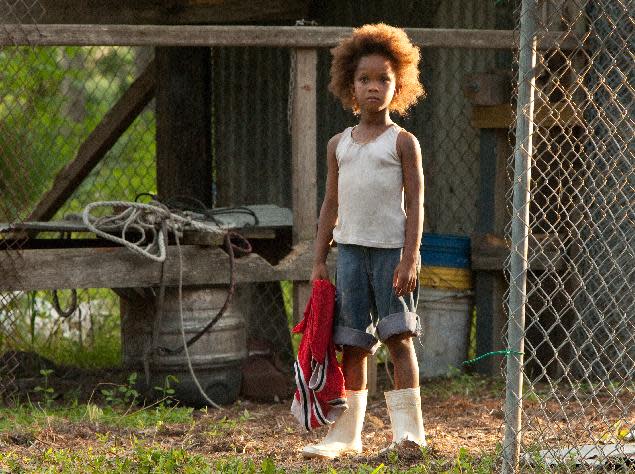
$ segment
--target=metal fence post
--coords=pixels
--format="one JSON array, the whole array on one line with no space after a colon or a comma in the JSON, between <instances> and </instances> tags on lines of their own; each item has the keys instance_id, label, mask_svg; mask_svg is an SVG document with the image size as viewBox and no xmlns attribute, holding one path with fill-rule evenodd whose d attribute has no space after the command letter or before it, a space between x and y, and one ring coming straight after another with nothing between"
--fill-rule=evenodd
<instances>
[{"instance_id":1,"label":"metal fence post","mask_svg":"<svg viewBox=\"0 0 635 474\"><path fill-rule=\"evenodd\" d=\"M508 358L505 411L505 432L503 450L503 473L518 473L521 431L521 408L522 398L524 334L525 330L525 312L528 250L530 183L531 179L532 147L536 54L536 14L537 0L522 0L520 26L518 89L516 120L516 139L514 151L514 170L512 232L510 274L508 339L509 349L520 354L512 355Z\"/></svg>"}]
</instances>

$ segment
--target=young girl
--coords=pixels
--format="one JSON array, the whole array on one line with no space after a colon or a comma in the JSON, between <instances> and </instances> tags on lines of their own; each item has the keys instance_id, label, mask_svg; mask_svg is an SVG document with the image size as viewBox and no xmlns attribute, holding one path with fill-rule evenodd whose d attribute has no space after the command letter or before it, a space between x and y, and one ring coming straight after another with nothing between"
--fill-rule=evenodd
<instances>
[{"instance_id":1,"label":"young girl","mask_svg":"<svg viewBox=\"0 0 635 474\"><path fill-rule=\"evenodd\" d=\"M393 440L391 447L406 439L423 446L426 444L421 411L418 369L412 338L420 334L420 325L416 311L420 262L419 248L423 227L423 178L420 145L415 137L391 121L390 110L403 115L424 93L418 78L419 49L411 43L403 30L380 23L359 28L332 50L333 56L329 89L343 104L359 117L359 123L330 138L327 149L328 168L325 197L320 213L311 280L330 278L325 263L331 241L337 241L338 253L336 275L336 311L333 340L343 348L343 366L348 408L330 427L328 434L320 443L303 447L304 457L334 458L345 452L362 452L361 433L367 400L366 361L382 341L388 347L394 366L394 390L385 393L392 426Z\"/></svg>"}]
</instances>

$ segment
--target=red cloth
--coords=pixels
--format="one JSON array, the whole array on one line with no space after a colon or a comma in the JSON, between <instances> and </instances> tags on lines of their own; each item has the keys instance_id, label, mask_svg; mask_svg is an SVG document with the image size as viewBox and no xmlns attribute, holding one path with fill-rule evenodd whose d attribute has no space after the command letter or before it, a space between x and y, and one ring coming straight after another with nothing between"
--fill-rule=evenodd
<instances>
[{"instance_id":1,"label":"red cloth","mask_svg":"<svg viewBox=\"0 0 635 474\"><path fill-rule=\"evenodd\" d=\"M329 280L314 280L312 288L312 292L306 307L303 320L293 328L293 333L302 333L297 359L294 365L296 383L297 387L290 410L307 431L320 426L330 424L347 408L344 379L340 365L336 357L335 345L332 338L335 303L335 287Z\"/></svg>"}]
</instances>

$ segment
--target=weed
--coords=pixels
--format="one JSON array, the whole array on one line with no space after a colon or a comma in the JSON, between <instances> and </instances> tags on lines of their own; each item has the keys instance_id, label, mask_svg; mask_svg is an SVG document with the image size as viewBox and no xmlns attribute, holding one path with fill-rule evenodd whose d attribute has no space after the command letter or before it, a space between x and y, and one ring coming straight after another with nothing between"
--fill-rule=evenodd
<instances>
[{"instance_id":1,"label":"weed","mask_svg":"<svg viewBox=\"0 0 635 474\"><path fill-rule=\"evenodd\" d=\"M474 398L489 395L502 393L504 386L504 382L502 378L489 378L476 374L469 374L464 372L457 368L451 368L448 372L444 384L434 384L430 386L422 383L422 396L429 397L437 397L442 399L446 399L455 396L462 396Z\"/></svg>"},{"instance_id":2,"label":"weed","mask_svg":"<svg viewBox=\"0 0 635 474\"><path fill-rule=\"evenodd\" d=\"M57 449L49 448L37 454L31 458L20 456L16 453L0 453L0 470L7 468L12 472L54 472L95 474L108 472L113 474L160 473L171 473L175 472L190 473L208 473L217 472L209 462L202 456L189 453L182 449L164 449L154 446L148 446L135 440L131 449L125 450L121 448L110 449L106 452L96 452L91 449L85 450ZM221 471L229 473L233 471Z\"/></svg>"},{"instance_id":3,"label":"weed","mask_svg":"<svg viewBox=\"0 0 635 474\"><path fill-rule=\"evenodd\" d=\"M160 394L160 399L159 406L169 406L175 402L173 396L175 391L172 385L179 383L179 379L173 375L167 375L164 380L163 386L155 386L152 388Z\"/></svg>"},{"instance_id":4,"label":"weed","mask_svg":"<svg viewBox=\"0 0 635 474\"><path fill-rule=\"evenodd\" d=\"M125 405L130 406L136 404L140 396L139 392L135 388L137 381L137 373L134 372L128 376L127 384L117 385L111 389L102 389L101 393L107 403L113 406L121 406Z\"/></svg>"},{"instance_id":5,"label":"weed","mask_svg":"<svg viewBox=\"0 0 635 474\"><path fill-rule=\"evenodd\" d=\"M261 464L260 468L260 472L263 474L273 474L284 473L284 469L278 469L275 464L270 458L266 458Z\"/></svg>"},{"instance_id":6,"label":"weed","mask_svg":"<svg viewBox=\"0 0 635 474\"><path fill-rule=\"evenodd\" d=\"M253 419L253 415L246 409L237 417L239 418L232 419L225 416L219 420L213 423L209 430L206 431L206 435L212 438L216 437L221 436L231 431L236 429L239 425ZM294 432L292 429L290 432Z\"/></svg>"},{"instance_id":7,"label":"weed","mask_svg":"<svg viewBox=\"0 0 635 474\"><path fill-rule=\"evenodd\" d=\"M53 374L54 371L51 369L41 369L40 372L43 378L43 386L38 385L34 388L34 392L40 394L44 402L47 409L50 408L57 395L54 390L49 384L49 376Z\"/></svg>"},{"instance_id":8,"label":"weed","mask_svg":"<svg viewBox=\"0 0 635 474\"><path fill-rule=\"evenodd\" d=\"M97 422L103 417L104 413L102 409L96 405L89 403L87 405L86 412L86 416L89 420L91 422Z\"/></svg>"},{"instance_id":9,"label":"weed","mask_svg":"<svg viewBox=\"0 0 635 474\"><path fill-rule=\"evenodd\" d=\"M245 422L250 420L253 418L249 411L246 409L244 409L243 413L239 416L238 421L241 422Z\"/></svg>"},{"instance_id":10,"label":"weed","mask_svg":"<svg viewBox=\"0 0 635 474\"><path fill-rule=\"evenodd\" d=\"M48 427L52 423L77 423L87 420L91 422L98 423L103 427L132 428L143 429L169 423L192 423L192 408L160 405L143 407L135 411L122 413L120 408L107 405L100 407L92 403L84 405L66 406L53 406L45 411L32 404L25 404L11 408L0 408L0 432L23 429L34 431Z\"/></svg>"}]
</instances>

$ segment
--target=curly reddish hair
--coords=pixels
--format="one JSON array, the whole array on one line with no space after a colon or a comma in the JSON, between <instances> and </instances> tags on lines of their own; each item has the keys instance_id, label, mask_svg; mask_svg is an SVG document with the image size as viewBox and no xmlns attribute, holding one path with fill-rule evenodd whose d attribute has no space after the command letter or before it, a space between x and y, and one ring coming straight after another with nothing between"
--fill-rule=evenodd
<instances>
[{"instance_id":1,"label":"curly reddish hair","mask_svg":"<svg viewBox=\"0 0 635 474\"><path fill-rule=\"evenodd\" d=\"M418 47L412 44L404 30L381 23L377 24L369 24L354 29L352 35L342 40L339 45L330 50L333 56L331 65L329 91L338 98L346 109L350 109L355 113L360 112L352 94L352 86L354 82L354 75L359 61L363 56L378 54L387 58L392 64L395 70L396 80L395 94L389 108L401 115L405 115L409 108L416 103L420 97L425 97L425 91L419 80L419 70L420 52Z\"/></svg>"}]
</instances>

